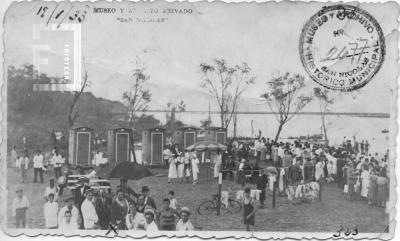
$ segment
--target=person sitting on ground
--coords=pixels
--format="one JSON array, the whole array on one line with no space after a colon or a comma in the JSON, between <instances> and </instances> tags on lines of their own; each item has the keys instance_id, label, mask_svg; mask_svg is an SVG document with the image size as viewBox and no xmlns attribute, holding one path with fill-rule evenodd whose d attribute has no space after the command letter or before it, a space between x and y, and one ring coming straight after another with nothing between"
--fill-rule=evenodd
<instances>
[{"instance_id":1,"label":"person sitting on ground","mask_svg":"<svg viewBox=\"0 0 400 241\"><path fill-rule=\"evenodd\" d=\"M141 213L137 212L134 203L130 203L129 206L128 212L126 216L126 226L128 230L140 230L139 226L140 227L144 227L145 221L144 215Z\"/></svg>"},{"instance_id":2,"label":"person sitting on ground","mask_svg":"<svg viewBox=\"0 0 400 241\"><path fill-rule=\"evenodd\" d=\"M179 231L190 231L194 230L194 227L189 219L191 213L188 207L182 207L182 208L180 211L180 217L181 217L176 226L176 230Z\"/></svg>"},{"instance_id":3,"label":"person sitting on ground","mask_svg":"<svg viewBox=\"0 0 400 241\"><path fill-rule=\"evenodd\" d=\"M77 226L78 227L79 227L78 224L80 224L81 220L80 214L78 209L74 204L73 199L74 198L70 197L66 199L65 198L66 205L59 210L58 217L58 222L60 225L65 216L66 211L69 211L71 215L71 222L75 223Z\"/></svg>"},{"instance_id":4,"label":"person sitting on ground","mask_svg":"<svg viewBox=\"0 0 400 241\"><path fill-rule=\"evenodd\" d=\"M59 228L62 232L64 234L73 233L73 232L78 230L78 225L76 221L72 218L72 214L70 210L65 210L64 215L60 222L59 223Z\"/></svg>"},{"instance_id":5,"label":"person sitting on ground","mask_svg":"<svg viewBox=\"0 0 400 241\"><path fill-rule=\"evenodd\" d=\"M144 210L144 214L146 221L144 225L144 230L149 231L158 231L158 228L155 222L154 221L155 213L153 209L151 208L147 208Z\"/></svg>"},{"instance_id":6,"label":"person sitting on ground","mask_svg":"<svg viewBox=\"0 0 400 241\"><path fill-rule=\"evenodd\" d=\"M175 219L175 215L180 216L178 212L170 207L170 199L166 198L163 201L163 207L161 211L159 212L158 213L157 218L159 222L160 228L160 230L167 230L169 231L176 230L176 225L175 227L176 222Z\"/></svg>"}]
</instances>

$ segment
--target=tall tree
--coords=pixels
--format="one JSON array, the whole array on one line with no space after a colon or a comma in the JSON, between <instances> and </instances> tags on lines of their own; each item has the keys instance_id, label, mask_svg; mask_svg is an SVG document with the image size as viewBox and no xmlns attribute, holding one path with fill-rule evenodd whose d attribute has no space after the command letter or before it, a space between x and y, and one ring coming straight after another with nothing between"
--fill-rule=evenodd
<instances>
[{"instance_id":1,"label":"tall tree","mask_svg":"<svg viewBox=\"0 0 400 241\"><path fill-rule=\"evenodd\" d=\"M222 128L228 128L234 115L236 113L238 101L243 93L247 90L250 85L254 84L255 78L252 74L252 70L245 62L240 65L237 65L233 67L229 66L224 59L214 59L209 63L204 63L200 64L200 69L204 77L201 81L200 86L216 99L220 110L220 119Z\"/></svg>"},{"instance_id":2,"label":"tall tree","mask_svg":"<svg viewBox=\"0 0 400 241\"><path fill-rule=\"evenodd\" d=\"M86 69L85 70L84 78L80 89L80 90L74 92L72 101L70 105L68 117L68 123L70 130L73 126L75 121L79 116L79 110L77 109L77 105L80 98L82 94L89 85L90 83L88 80L88 73Z\"/></svg>"},{"instance_id":3,"label":"tall tree","mask_svg":"<svg viewBox=\"0 0 400 241\"><path fill-rule=\"evenodd\" d=\"M279 137L284 125L288 122L313 99L311 96L307 96L300 94L300 90L305 87L305 81L304 77L298 74L291 75L288 73L284 74L284 75L272 78L272 79L266 83L269 87L267 92L260 96L265 99L271 111L275 113L275 116L279 124L275 139L276 142L279 138Z\"/></svg>"},{"instance_id":4,"label":"tall tree","mask_svg":"<svg viewBox=\"0 0 400 241\"><path fill-rule=\"evenodd\" d=\"M179 112L179 121L181 118L181 113L186 111L186 105L182 99L177 105L177 108Z\"/></svg>"},{"instance_id":5,"label":"tall tree","mask_svg":"<svg viewBox=\"0 0 400 241\"><path fill-rule=\"evenodd\" d=\"M322 90L321 88L317 87L315 87L314 90L314 96L317 98L319 105L320 114L322 123L322 127L324 134L325 143L328 144L327 128L326 123L326 114L328 111L328 105L332 104L334 100L334 98L330 96L329 97L329 93L327 89Z\"/></svg>"},{"instance_id":6,"label":"tall tree","mask_svg":"<svg viewBox=\"0 0 400 241\"><path fill-rule=\"evenodd\" d=\"M145 88L144 85L150 77L144 73L145 67L137 61L136 66L133 71L132 80L132 85L129 91L123 92L122 98L128 108L129 116L129 121L132 126L133 121L137 116L137 112L144 111L148 109L148 104L151 100L151 95L150 90Z\"/></svg>"}]
</instances>

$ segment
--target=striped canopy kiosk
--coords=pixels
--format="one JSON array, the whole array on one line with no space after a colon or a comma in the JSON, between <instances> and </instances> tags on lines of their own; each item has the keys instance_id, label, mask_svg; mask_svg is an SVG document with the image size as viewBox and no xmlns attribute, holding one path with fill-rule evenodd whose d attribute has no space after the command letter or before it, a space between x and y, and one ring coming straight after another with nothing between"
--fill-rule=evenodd
<instances>
[{"instance_id":1,"label":"striped canopy kiosk","mask_svg":"<svg viewBox=\"0 0 400 241\"><path fill-rule=\"evenodd\" d=\"M206 140L207 141L201 141L194 144L186 148L186 150L191 152L194 151L200 152L213 151L211 152L220 151L225 151L227 150L227 146L218 143L218 142ZM209 180L209 174L208 172L210 168L206 168L207 172L207 180Z\"/></svg>"},{"instance_id":2,"label":"striped canopy kiosk","mask_svg":"<svg viewBox=\"0 0 400 241\"><path fill-rule=\"evenodd\" d=\"M186 148L187 151L196 151L200 152L209 151L223 151L227 150L227 146L218 143L213 141L200 141Z\"/></svg>"}]
</instances>

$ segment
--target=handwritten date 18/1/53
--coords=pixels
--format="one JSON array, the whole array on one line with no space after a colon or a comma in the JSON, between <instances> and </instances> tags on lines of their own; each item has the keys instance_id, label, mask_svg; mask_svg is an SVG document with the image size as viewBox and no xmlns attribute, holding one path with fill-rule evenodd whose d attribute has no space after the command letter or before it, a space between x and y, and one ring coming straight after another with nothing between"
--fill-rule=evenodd
<instances>
[{"instance_id":1,"label":"handwritten date 18/1/53","mask_svg":"<svg viewBox=\"0 0 400 241\"><path fill-rule=\"evenodd\" d=\"M321 63L322 62L337 60L341 60L345 58L351 58L351 63L353 64L356 60L358 64L362 58L363 55L369 53L368 51L371 47L369 46L368 45L368 39L358 38L357 41L359 42L349 42L347 46L340 47L334 46L327 53L325 58L321 59ZM376 47L377 46L372 46L372 47Z\"/></svg>"},{"instance_id":2,"label":"handwritten date 18/1/53","mask_svg":"<svg viewBox=\"0 0 400 241\"><path fill-rule=\"evenodd\" d=\"M54 8L50 8L46 6L40 6L36 14L42 18L47 18L46 26L51 20L56 21L60 20L58 24L58 27L62 24L64 20L68 17L69 21L78 23L82 23L84 20L87 13L86 9L80 10L82 9L77 9L73 6L72 5L66 8L62 7L61 8L59 3ZM88 4L85 8L89 8Z\"/></svg>"}]
</instances>

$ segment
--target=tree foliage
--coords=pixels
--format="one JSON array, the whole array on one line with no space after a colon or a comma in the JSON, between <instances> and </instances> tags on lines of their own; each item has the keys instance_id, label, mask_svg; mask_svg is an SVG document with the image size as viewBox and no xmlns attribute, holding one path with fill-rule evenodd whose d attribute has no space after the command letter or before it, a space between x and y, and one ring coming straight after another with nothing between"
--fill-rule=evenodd
<instances>
[{"instance_id":1,"label":"tree foliage","mask_svg":"<svg viewBox=\"0 0 400 241\"><path fill-rule=\"evenodd\" d=\"M132 78L132 85L129 91L123 92L122 98L128 108L129 116L129 121L132 123L138 112L147 110L150 101L152 96L149 89L146 89L144 85L150 78L150 76L145 74L145 67L137 63L133 71Z\"/></svg>"},{"instance_id":2,"label":"tree foliage","mask_svg":"<svg viewBox=\"0 0 400 241\"><path fill-rule=\"evenodd\" d=\"M321 115L322 126L324 133L325 142L328 143L327 129L326 122L326 114L328 111L328 105L332 104L334 100L334 98L330 96L328 91L327 89L323 89L323 90L319 87L315 87L314 90L314 95L317 99L319 104L320 115Z\"/></svg>"},{"instance_id":3,"label":"tree foliage","mask_svg":"<svg viewBox=\"0 0 400 241\"><path fill-rule=\"evenodd\" d=\"M265 99L267 104L271 110L274 113L279 125L275 138L275 142L278 140L283 127L289 121L312 100L312 97L301 94L301 90L305 87L305 81L304 77L298 74L291 75L288 72L283 75L273 78L267 82L268 88L267 92L266 92L260 96Z\"/></svg>"},{"instance_id":4,"label":"tree foliage","mask_svg":"<svg viewBox=\"0 0 400 241\"><path fill-rule=\"evenodd\" d=\"M200 64L200 69L203 75L203 79L201 81L200 86L216 99L220 110L221 128L228 128L237 108L238 101L243 93L247 90L250 85L254 84L256 78L252 74L251 68L244 61L241 65L237 65L233 67L229 66L224 59L214 59L208 63L204 63Z\"/></svg>"}]
</instances>

